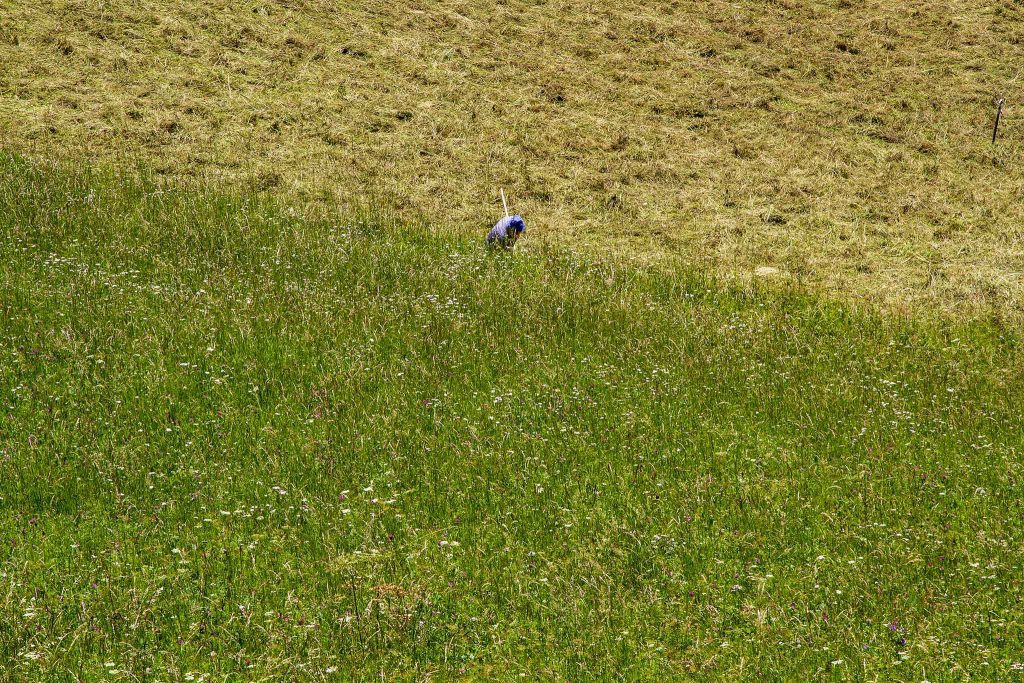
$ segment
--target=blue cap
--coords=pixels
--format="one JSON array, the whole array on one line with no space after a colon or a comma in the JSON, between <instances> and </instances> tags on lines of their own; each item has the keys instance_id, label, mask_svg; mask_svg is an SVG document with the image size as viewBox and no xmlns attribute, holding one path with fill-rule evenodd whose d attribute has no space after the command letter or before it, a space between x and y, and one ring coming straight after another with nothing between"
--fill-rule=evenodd
<instances>
[{"instance_id":1,"label":"blue cap","mask_svg":"<svg viewBox=\"0 0 1024 683\"><path fill-rule=\"evenodd\" d=\"M512 216L510 222L510 226L514 228L516 234L521 233L525 231L525 223L523 219L520 215L516 214L517 215Z\"/></svg>"}]
</instances>

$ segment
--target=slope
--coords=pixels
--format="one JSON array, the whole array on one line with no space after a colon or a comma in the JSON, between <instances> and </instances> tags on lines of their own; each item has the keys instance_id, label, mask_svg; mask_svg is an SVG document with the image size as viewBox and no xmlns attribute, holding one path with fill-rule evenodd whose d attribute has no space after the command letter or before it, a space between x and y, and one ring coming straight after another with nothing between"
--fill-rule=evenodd
<instances>
[{"instance_id":1,"label":"slope","mask_svg":"<svg viewBox=\"0 0 1024 683\"><path fill-rule=\"evenodd\" d=\"M317 0L226 2L9 0L0 14L0 122L8 147L35 154L142 162L172 176L224 175L309 200L384 201L462 233L481 229L495 214L498 186L507 187L539 238L652 259L679 256L739 277L764 264L853 297L956 311L1018 311L1022 298L1020 131L1016 96L1022 52L1019 8L1011 2L683 1L649 3L600 0L333 3ZM996 99L1007 96L1002 140L994 147L988 142Z\"/></svg>"}]
</instances>

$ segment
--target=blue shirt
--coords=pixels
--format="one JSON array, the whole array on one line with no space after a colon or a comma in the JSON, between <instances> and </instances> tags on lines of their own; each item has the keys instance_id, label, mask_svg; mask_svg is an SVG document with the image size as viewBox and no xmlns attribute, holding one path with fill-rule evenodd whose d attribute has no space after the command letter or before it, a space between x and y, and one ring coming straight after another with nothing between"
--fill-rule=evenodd
<instances>
[{"instance_id":1,"label":"blue shirt","mask_svg":"<svg viewBox=\"0 0 1024 683\"><path fill-rule=\"evenodd\" d=\"M497 242L503 246L507 246L511 242L521 233L525 230L525 224L521 216L517 215L504 217L496 223L487 236L488 245Z\"/></svg>"}]
</instances>

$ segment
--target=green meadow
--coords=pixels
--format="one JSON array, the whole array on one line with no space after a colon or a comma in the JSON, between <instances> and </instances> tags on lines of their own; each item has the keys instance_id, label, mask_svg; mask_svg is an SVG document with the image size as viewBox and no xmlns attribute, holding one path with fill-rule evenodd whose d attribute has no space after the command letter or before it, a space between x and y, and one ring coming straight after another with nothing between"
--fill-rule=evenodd
<instances>
[{"instance_id":1,"label":"green meadow","mask_svg":"<svg viewBox=\"0 0 1024 683\"><path fill-rule=\"evenodd\" d=\"M1022 676L1021 542L1024 535L1024 355L1019 332L993 321L968 323L859 310L797 287L723 284L701 269L632 266L547 246L509 253L375 209L304 205L244 189L166 181L143 170L127 173L2 155L0 173L0 679L15 681L634 680L1014 680Z\"/></svg>"}]
</instances>

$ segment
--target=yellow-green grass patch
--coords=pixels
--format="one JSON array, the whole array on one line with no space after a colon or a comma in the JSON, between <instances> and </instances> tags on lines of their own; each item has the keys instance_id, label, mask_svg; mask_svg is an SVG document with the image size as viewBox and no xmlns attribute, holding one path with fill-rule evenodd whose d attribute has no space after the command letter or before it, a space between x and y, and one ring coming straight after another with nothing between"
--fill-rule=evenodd
<instances>
[{"instance_id":1,"label":"yellow-green grass patch","mask_svg":"<svg viewBox=\"0 0 1024 683\"><path fill-rule=\"evenodd\" d=\"M727 275L748 277L759 267L872 302L958 312L1017 311L1024 296L1017 93L1022 60L1020 10L1011 2L657 2L620 1L339 3L307 0L284 2L58 2L6 2L0 14L0 118L7 146L24 152L77 158L141 160L169 176L220 176L307 199L340 198L343 202L385 197L405 214L430 214L434 224L463 233L485 228L498 212L497 188L504 186L528 221L531 240L577 244L601 252L702 262ZM1000 141L989 141L996 98L1007 96Z\"/></svg>"}]
</instances>

